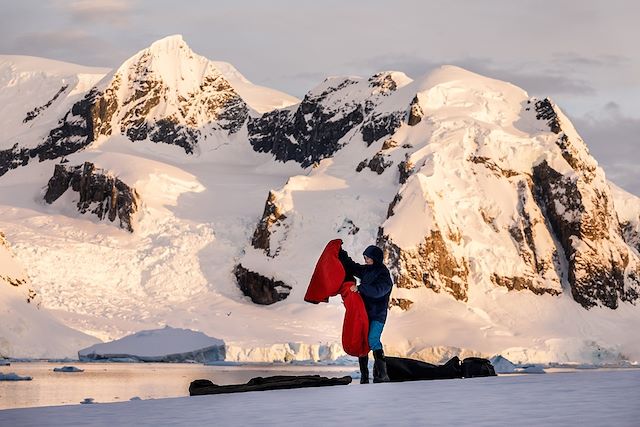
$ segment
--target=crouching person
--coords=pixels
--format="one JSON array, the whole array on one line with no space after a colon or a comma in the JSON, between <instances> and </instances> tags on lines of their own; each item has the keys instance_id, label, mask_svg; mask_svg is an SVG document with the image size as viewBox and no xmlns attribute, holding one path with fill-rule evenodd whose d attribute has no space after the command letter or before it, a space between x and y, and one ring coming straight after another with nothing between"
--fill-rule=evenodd
<instances>
[{"instance_id":1,"label":"crouching person","mask_svg":"<svg viewBox=\"0 0 640 427\"><path fill-rule=\"evenodd\" d=\"M383 262L383 251L378 247L373 245L366 248L363 253L365 264L359 264L352 260L342 248L339 253L339 258L346 270L346 274L360 278L359 286L353 286L352 290L361 294L368 315L369 323L368 343L374 355L373 383L389 382L381 339L381 335L386 321L390 295L393 284L389 271ZM361 374L361 383L369 383L368 356L359 357L359 362Z\"/></svg>"}]
</instances>

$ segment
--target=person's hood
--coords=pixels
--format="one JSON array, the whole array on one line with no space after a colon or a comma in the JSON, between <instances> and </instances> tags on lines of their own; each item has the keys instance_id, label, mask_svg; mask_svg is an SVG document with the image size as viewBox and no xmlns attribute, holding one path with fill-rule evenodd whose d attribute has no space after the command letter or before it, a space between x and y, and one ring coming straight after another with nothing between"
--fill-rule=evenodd
<instances>
[{"instance_id":1,"label":"person's hood","mask_svg":"<svg viewBox=\"0 0 640 427\"><path fill-rule=\"evenodd\" d=\"M364 250L363 255L364 255L370 258L377 264L383 264L383 253L382 249L376 246L372 245L370 246L369 246Z\"/></svg>"}]
</instances>

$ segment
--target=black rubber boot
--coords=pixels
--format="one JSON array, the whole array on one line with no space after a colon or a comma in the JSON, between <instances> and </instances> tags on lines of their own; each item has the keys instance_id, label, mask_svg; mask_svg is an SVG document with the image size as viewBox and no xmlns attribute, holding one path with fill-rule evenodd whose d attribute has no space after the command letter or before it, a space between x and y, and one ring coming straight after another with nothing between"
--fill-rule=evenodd
<instances>
[{"instance_id":1,"label":"black rubber boot","mask_svg":"<svg viewBox=\"0 0 640 427\"><path fill-rule=\"evenodd\" d=\"M373 381L374 383L389 382L390 380L387 373L386 362L384 354L382 349L373 351L375 361L374 362L374 374Z\"/></svg>"},{"instance_id":2,"label":"black rubber boot","mask_svg":"<svg viewBox=\"0 0 640 427\"><path fill-rule=\"evenodd\" d=\"M364 356L358 357L361 376L360 381L361 384L368 384L369 382L368 358L368 357L368 355Z\"/></svg>"}]
</instances>

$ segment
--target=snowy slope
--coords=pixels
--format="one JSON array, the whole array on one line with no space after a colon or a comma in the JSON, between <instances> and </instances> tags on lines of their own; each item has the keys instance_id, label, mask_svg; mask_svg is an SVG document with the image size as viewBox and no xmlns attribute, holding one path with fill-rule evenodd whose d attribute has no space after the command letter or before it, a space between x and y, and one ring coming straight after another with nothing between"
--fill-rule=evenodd
<instances>
[{"instance_id":1,"label":"snowy slope","mask_svg":"<svg viewBox=\"0 0 640 427\"><path fill-rule=\"evenodd\" d=\"M88 67L40 58L12 55L0 55L0 150L10 148L16 143L22 146L31 147L46 136L56 122L92 87L107 74L108 69ZM24 102L16 102L17 98Z\"/></svg>"},{"instance_id":2,"label":"snowy slope","mask_svg":"<svg viewBox=\"0 0 640 427\"><path fill-rule=\"evenodd\" d=\"M261 114L279 108L284 108L299 102L297 98L282 92L269 88L253 84L244 76L230 63L218 61L210 61L213 65L224 77L234 89L252 109Z\"/></svg>"},{"instance_id":3,"label":"snowy slope","mask_svg":"<svg viewBox=\"0 0 640 427\"><path fill-rule=\"evenodd\" d=\"M23 268L16 262L4 237L0 232L0 356L40 358L41 357L74 357L78 347L94 343L98 340L74 330L62 324L44 309L40 305L40 299L36 294Z\"/></svg>"},{"instance_id":4,"label":"snowy slope","mask_svg":"<svg viewBox=\"0 0 640 427\"><path fill-rule=\"evenodd\" d=\"M333 359L341 355L339 337L344 310L338 298L315 307L302 301L315 261L329 239L340 237L355 260L366 246L377 241L382 246L397 283L388 324L383 337L387 352L440 362L455 354L502 354L515 361L611 363L640 360L640 344L625 332L640 325L634 276L638 263L638 198L611 187L562 111L549 101L533 99L517 87L454 67L445 67L414 81L399 72L384 72L368 77L329 77L293 106L291 98L251 84L229 64L213 62L193 53L178 35L161 40L126 61L89 91L75 105L46 143L35 139L23 142L27 148L45 144L45 156L0 176L0 229L5 229L45 306L66 324L107 341L164 324L199 331L225 341L227 360ZM68 191L51 206L42 202L43 190L62 155L70 166L91 162L136 189L141 202L132 234L76 210L73 192ZM240 290L234 273L238 264L269 284L281 281L292 289L284 299L269 306L256 305ZM580 268L585 264L600 266L593 271L616 271L614 286L597 287L598 275ZM603 233L589 234L589 214ZM590 246L609 256L595 258ZM22 158L6 151L0 157Z\"/></svg>"},{"instance_id":5,"label":"snowy slope","mask_svg":"<svg viewBox=\"0 0 640 427\"><path fill-rule=\"evenodd\" d=\"M640 397L637 385L640 375L638 369L628 370L568 372L548 375L506 375L497 377L456 380L420 381L367 386L356 384L341 386L189 397L84 405L71 405L0 410L0 422L7 425L38 425L44 423L53 426L82 425L109 426L131 424L133 419L137 425L166 426L181 424L195 425L211 423L212 418L224 425L250 425L273 426L300 422L301 413L305 418L305 425L319 426L348 424L352 426L387 425L467 425L482 426L511 425L534 426L542 424L557 426L600 426L604 425L637 426L638 408L632 403ZM385 403L372 405L383 392ZM353 408L368 408L365 412Z\"/></svg>"}]
</instances>

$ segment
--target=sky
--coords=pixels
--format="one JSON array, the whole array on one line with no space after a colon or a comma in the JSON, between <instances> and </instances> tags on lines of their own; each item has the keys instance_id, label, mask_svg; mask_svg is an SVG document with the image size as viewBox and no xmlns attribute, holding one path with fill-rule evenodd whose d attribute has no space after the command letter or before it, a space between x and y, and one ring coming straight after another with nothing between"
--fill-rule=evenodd
<instances>
[{"instance_id":1,"label":"sky","mask_svg":"<svg viewBox=\"0 0 640 427\"><path fill-rule=\"evenodd\" d=\"M116 67L133 54L166 35L181 34L194 51L213 60L230 62L251 81L301 97L330 74L368 76L383 70L399 70L416 79L441 64L454 64L481 74L516 84L533 96L549 96L566 112L611 180L632 193L640 196L640 149L640 111L635 104L640 98L640 28L637 24L640 3L634 0L325 0L181 0L0 0L0 54L32 55L92 66Z\"/></svg>"}]
</instances>

